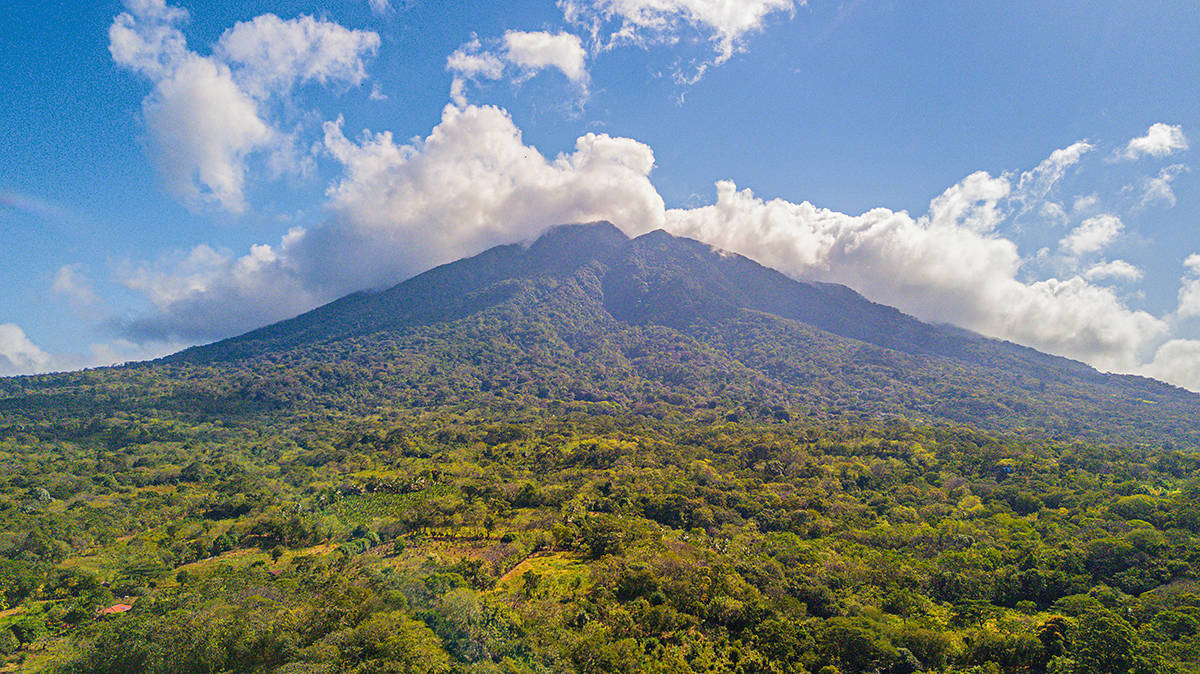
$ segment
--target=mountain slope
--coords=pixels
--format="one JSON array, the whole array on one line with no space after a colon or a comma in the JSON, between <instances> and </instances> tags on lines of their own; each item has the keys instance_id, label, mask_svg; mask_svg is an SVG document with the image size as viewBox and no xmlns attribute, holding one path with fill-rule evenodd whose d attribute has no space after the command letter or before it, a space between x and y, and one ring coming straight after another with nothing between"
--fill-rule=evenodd
<instances>
[{"instance_id":1,"label":"mountain slope","mask_svg":"<svg viewBox=\"0 0 1200 674\"><path fill-rule=\"evenodd\" d=\"M355 293L297 317L222 342L195 347L152 363L68 375L0 381L0 409L38 418L105 405L113 411L138 406L190 414L232 414L329 409L363 413L394 408L482 407L601 403L647 413L726 410L731 418L799 413L828 417L902 417L1034 434L1145 442L1196 441L1200 396L1145 378L1102 374L1084 364L946 326L928 324L865 298L845 286L797 281L745 258L658 231L631 239L608 223L556 227L528 246L507 245L436 268L383 291Z\"/></svg>"},{"instance_id":2,"label":"mountain slope","mask_svg":"<svg viewBox=\"0 0 1200 674\"><path fill-rule=\"evenodd\" d=\"M557 227L527 247L507 245L437 268L383 291L354 294L298 317L222 342L187 350L163 360L168 364L216 364L270 358L353 360L372 370L390 354L405 362L440 363L456 371L454 391L437 399L468 402L476 392L521 394L633 404L684 398L691 404L749 404L753 409L797 406L830 414L888 414L971 423L987 428L1098 435L1130 439L1194 437L1189 421L1200 409L1198 396L1151 379L1103 374L1086 365L952 327L927 324L838 285L797 281L741 256L715 251L705 244L656 231L630 240L609 223ZM423 387L415 370L401 387Z\"/></svg>"}]
</instances>

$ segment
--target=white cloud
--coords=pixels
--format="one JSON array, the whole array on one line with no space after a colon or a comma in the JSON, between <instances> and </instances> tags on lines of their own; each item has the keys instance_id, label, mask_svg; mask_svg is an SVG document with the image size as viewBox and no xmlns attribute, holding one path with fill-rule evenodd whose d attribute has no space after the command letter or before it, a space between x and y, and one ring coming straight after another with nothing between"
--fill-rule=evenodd
<instances>
[{"instance_id":1,"label":"white cloud","mask_svg":"<svg viewBox=\"0 0 1200 674\"><path fill-rule=\"evenodd\" d=\"M1117 217L1110 214L1101 214L1087 219L1060 241L1060 246L1076 255L1080 255L1101 250L1113 241L1121 232L1123 228L1123 222Z\"/></svg>"},{"instance_id":2,"label":"white cloud","mask_svg":"<svg viewBox=\"0 0 1200 674\"><path fill-rule=\"evenodd\" d=\"M1019 200L1028 208L1046 198L1052 189L1066 174L1067 170L1079 163L1083 156L1095 147L1086 141L1079 141L1067 147L1055 150L1034 169L1021 173L1016 191Z\"/></svg>"},{"instance_id":3,"label":"white cloud","mask_svg":"<svg viewBox=\"0 0 1200 674\"><path fill-rule=\"evenodd\" d=\"M454 74L451 90L451 98L460 108L467 105L465 90L467 81L496 80L504 76L505 68L510 64L520 71L516 81L524 80L547 68L554 68L562 72L586 96L589 75L586 66L586 52L577 36L567 33L507 31L502 40L488 41L494 49L485 49L478 37L462 45L447 58L446 68Z\"/></svg>"},{"instance_id":4,"label":"white cloud","mask_svg":"<svg viewBox=\"0 0 1200 674\"><path fill-rule=\"evenodd\" d=\"M547 159L536 148L526 145L506 111L490 106L446 106L441 122L426 139L411 145L396 145L389 133L365 135L356 144L344 136L340 124L327 123L325 144L344 168L346 176L329 190L331 206L339 215L323 234L375 242L388 250L404 251L403 270L392 260L372 276L374 283L396 278L398 271L408 273L501 243L531 237L553 224L607 219L627 229L642 231L662 224L663 201L647 178L655 160L649 147L633 140L589 133L577 140L574 152Z\"/></svg>"},{"instance_id":5,"label":"white cloud","mask_svg":"<svg viewBox=\"0 0 1200 674\"><path fill-rule=\"evenodd\" d=\"M1184 260L1183 265L1189 272L1195 275L1200 275L1200 254L1191 254Z\"/></svg>"},{"instance_id":6,"label":"white cloud","mask_svg":"<svg viewBox=\"0 0 1200 674\"><path fill-rule=\"evenodd\" d=\"M1184 339L1173 339L1162 345L1157 351L1152 362L1143 369L1143 373L1194 391L1200 391L1200 341Z\"/></svg>"},{"instance_id":7,"label":"white cloud","mask_svg":"<svg viewBox=\"0 0 1200 674\"><path fill-rule=\"evenodd\" d=\"M1069 216L1064 208L1061 204L1050 201L1046 201L1042 203L1037 212L1039 216L1049 224L1064 225L1069 222Z\"/></svg>"},{"instance_id":8,"label":"white cloud","mask_svg":"<svg viewBox=\"0 0 1200 674\"><path fill-rule=\"evenodd\" d=\"M1182 279L1180 289L1178 293L1178 304L1177 315L1182 318L1188 318L1200 316L1200 278L1191 277Z\"/></svg>"},{"instance_id":9,"label":"white cloud","mask_svg":"<svg viewBox=\"0 0 1200 674\"><path fill-rule=\"evenodd\" d=\"M1084 273L1084 278L1090 281L1111 279L1120 281L1133 282L1141 280L1144 274L1141 269L1123 260L1114 260L1095 264Z\"/></svg>"},{"instance_id":10,"label":"white cloud","mask_svg":"<svg viewBox=\"0 0 1200 674\"><path fill-rule=\"evenodd\" d=\"M451 98L459 107L468 105L465 91L466 81L482 79L495 80L503 76L505 64L497 55L483 49L482 44L478 38L474 38L451 53L447 60L446 68L454 74L451 89Z\"/></svg>"},{"instance_id":11,"label":"white cloud","mask_svg":"<svg viewBox=\"0 0 1200 674\"><path fill-rule=\"evenodd\" d=\"M25 333L18 325L11 323L0 324L0 376L6 376L37 373L48 371L51 365L51 357L28 338Z\"/></svg>"},{"instance_id":12,"label":"white cloud","mask_svg":"<svg viewBox=\"0 0 1200 674\"><path fill-rule=\"evenodd\" d=\"M118 282L143 294L156 309L152 314L115 324L125 335L139 342L154 341L164 342L227 337L257 326L292 316L333 297L310 288L282 256L304 235L303 230L295 229L284 237L277 250L268 245L252 245L250 252L240 257L202 244L187 252L140 264L127 263L118 270Z\"/></svg>"},{"instance_id":13,"label":"white cloud","mask_svg":"<svg viewBox=\"0 0 1200 674\"><path fill-rule=\"evenodd\" d=\"M102 319L108 310L106 302L96 291L86 273L82 264L71 264L61 266L55 273L50 286L52 292L66 300L74 313L78 318L93 321Z\"/></svg>"},{"instance_id":14,"label":"white cloud","mask_svg":"<svg viewBox=\"0 0 1200 674\"><path fill-rule=\"evenodd\" d=\"M170 76L158 82L154 91L142 104L155 162L164 176L167 188L193 206L207 201L215 202L228 211L239 213L245 210L244 189L247 156L253 152L283 145L283 137L259 116L257 103L236 85L227 66L209 59L190 58L176 68Z\"/></svg>"},{"instance_id":15,"label":"white cloud","mask_svg":"<svg viewBox=\"0 0 1200 674\"><path fill-rule=\"evenodd\" d=\"M292 315L347 292L393 283L430 267L504 243L531 238L555 224L607 219L629 231L642 232L663 225L664 203L647 178L655 162L650 148L633 140L590 133L579 138L573 151L549 159L524 142L508 114L495 106L450 106L427 138L410 144L397 144L389 133L365 134L355 142L344 135L341 122L325 124L325 146L344 169L344 177L328 190L333 217L313 230L294 229L277 246L259 245L241 257L205 246L149 264L131 265L121 274L125 285L146 295L156 312L122 326L126 334L138 338L178 336L189 338L220 338Z\"/></svg>"},{"instance_id":16,"label":"white cloud","mask_svg":"<svg viewBox=\"0 0 1200 674\"><path fill-rule=\"evenodd\" d=\"M855 216L778 199L765 201L727 181L720 182L714 206L667 211L668 229L748 256L795 276L848 284L873 300L887 303L926 320L959 324L994 337L1009 339L1055 353L1082 359L1101 367L1126 371L1138 365L1138 350L1167 329L1165 323L1144 312L1128 310L1110 289L1091 285L1079 277L1024 283L1016 278L1022 262L1014 242L987 233L995 221L989 201L1005 191L995 180L974 174L931 203L931 215L919 218L880 208ZM980 193L989 197L973 208L961 207Z\"/></svg>"},{"instance_id":17,"label":"white cloud","mask_svg":"<svg viewBox=\"0 0 1200 674\"><path fill-rule=\"evenodd\" d=\"M103 302L84 273L82 264L62 265L56 272L51 284L51 290L65 297L79 310L90 310Z\"/></svg>"},{"instance_id":18,"label":"white cloud","mask_svg":"<svg viewBox=\"0 0 1200 674\"><path fill-rule=\"evenodd\" d=\"M1200 254L1191 254L1182 262L1186 272L1181 279L1181 285L1178 295L1178 304L1177 315L1182 318L1188 318L1200 316Z\"/></svg>"},{"instance_id":19,"label":"white cloud","mask_svg":"<svg viewBox=\"0 0 1200 674\"><path fill-rule=\"evenodd\" d=\"M1143 195L1138 205L1140 207L1145 207L1157 204L1162 204L1172 208L1176 203L1176 198L1171 184L1179 174L1187 170L1183 164L1176 164L1162 169L1156 177L1146 179L1143 183Z\"/></svg>"},{"instance_id":20,"label":"white cloud","mask_svg":"<svg viewBox=\"0 0 1200 674\"><path fill-rule=\"evenodd\" d=\"M164 0L128 0L125 5L129 11L118 14L109 29L110 53L117 63L141 72L153 79L160 79L167 76L175 68L175 64L185 59L189 54L184 36L177 26L187 21L188 15L185 9L167 6Z\"/></svg>"},{"instance_id":21,"label":"white cloud","mask_svg":"<svg viewBox=\"0 0 1200 674\"><path fill-rule=\"evenodd\" d=\"M526 143L506 112L492 106L448 105L439 124L425 138L401 145L387 132L346 137L341 120L325 124L324 146L343 167L343 177L327 190L331 217L317 228L293 230L280 244L256 246L243 256L202 247L178 258L130 268L125 283L147 295L157 313L127 326L127 334L140 336L222 337L287 316L347 292L392 283L433 266L500 244L530 239L554 224L608 219L632 235L660 227L751 257L794 276L841 283L925 320L955 324L1118 371L1137 371L1144 366L1141 356L1171 329L1163 319L1129 308L1111 288L1089 282L1103 278L1133 279L1136 270L1119 261L1095 266L1084 276L1027 280L1018 244L1002 235L1004 222L1034 205L1072 158L1068 154L1045 166L1044 178L973 173L932 200L927 214L917 217L879 207L856 216L780 199L764 200L726 180L718 183L716 201L708 206L667 210L648 177L655 161L650 147L630 139L591 134L579 138L573 151L550 158ZM1076 253L1096 251L1120 232L1121 222L1109 214L1087 219L1063 244Z\"/></svg>"},{"instance_id":22,"label":"white cloud","mask_svg":"<svg viewBox=\"0 0 1200 674\"><path fill-rule=\"evenodd\" d=\"M1161 122L1151 125L1145 135L1130 140L1117 157L1128 160L1135 160L1144 156L1163 157L1189 148L1189 142L1180 125L1169 125Z\"/></svg>"},{"instance_id":23,"label":"white cloud","mask_svg":"<svg viewBox=\"0 0 1200 674\"><path fill-rule=\"evenodd\" d=\"M33 343L17 324L0 324L0 376L14 376L68 371L157 358L177 351L189 345L185 343L149 341L145 343L138 343L125 339L118 339L107 342L90 344L87 355L67 353L48 353Z\"/></svg>"},{"instance_id":24,"label":"white cloud","mask_svg":"<svg viewBox=\"0 0 1200 674\"><path fill-rule=\"evenodd\" d=\"M165 180L167 188L191 206L213 202L232 213L245 210L244 191L248 157L259 152L267 155L268 164L277 172L304 172L310 164L296 150L294 137L282 132L268 118L269 103L287 97L294 85L306 82L360 84L365 76L363 59L374 52L380 40L375 33L348 30L336 24L307 17L286 21L269 14L236 25L221 37L209 58L189 50L180 27L187 19L187 12L158 0L128 0L125 11L115 18L109 30L110 54L118 64L147 76L155 87L142 103L151 153Z\"/></svg>"},{"instance_id":25,"label":"white cloud","mask_svg":"<svg viewBox=\"0 0 1200 674\"><path fill-rule=\"evenodd\" d=\"M336 82L355 87L367 79L364 58L375 53L380 45L380 37L374 32L348 29L336 23L303 16L286 21L273 14L265 14L246 22L240 22L223 34L214 49L214 56L236 68L236 80L244 90L260 100L272 94L285 94L295 85L310 82L325 84Z\"/></svg>"},{"instance_id":26,"label":"white cloud","mask_svg":"<svg viewBox=\"0 0 1200 674\"><path fill-rule=\"evenodd\" d=\"M971 174L959 183L952 186L931 202L929 212L933 227L961 226L976 232L983 233L992 231L1007 215L999 208L1000 201L1009 196L1011 189L1009 181L1003 177L995 178L982 171Z\"/></svg>"},{"instance_id":27,"label":"white cloud","mask_svg":"<svg viewBox=\"0 0 1200 674\"><path fill-rule=\"evenodd\" d=\"M542 31L528 32L509 30L504 35L504 53L507 60L526 71L533 72L550 67L558 69L571 81L582 86L587 82L586 53L578 37L569 33L561 32L554 34Z\"/></svg>"},{"instance_id":28,"label":"white cloud","mask_svg":"<svg viewBox=\"0 0 1200 674\"><path fill-rule=\"evenodd\" d=\"M456 49L447 59L447 69L460 76L470 78L498 79L502 77L505 64L499 57L487 51L483 51L482 43L476 38Z\"/></svg>"},{"instance_id":29,"label":"white cloud","mask_svg":"<svg viewBox=\"0 0 1200 674\"><path fill-rule=\"evenodd\" d=\"M1094 194L1075 197L1072 208L1073 212L1077 214L1090 212L1096 209L1100 202L1099 196Z\"/></svg>"},{"instance_id":30,"label":"white cloud","mask_svg":"<svg viewBox=\"0 0 1200 674\"><path fill-rule=\"evenodd\" d=\"M794 10L796 3L791 0L559 0L559 5L568 21L589 26L598 40L606 24L617 24L606 34L604 47L627 43L643 45L654 42L676 42L680 37L682 28L686 26L700 30L711 40L717 53L714 63L723 63L741 48L742 40L747 34L761 30L767 17L774 13Z\"/></svg>"},{"instance_id":31,"label":"white cloud","mask_svg":"<svg viewBox=\"0 0 1200 674\"><path fill-rule=\"evenodd\" d=\"M389 0L368 0L371 10L377 14L385 14L391 10L391 5Z\"/></svg>"}]
</instances>

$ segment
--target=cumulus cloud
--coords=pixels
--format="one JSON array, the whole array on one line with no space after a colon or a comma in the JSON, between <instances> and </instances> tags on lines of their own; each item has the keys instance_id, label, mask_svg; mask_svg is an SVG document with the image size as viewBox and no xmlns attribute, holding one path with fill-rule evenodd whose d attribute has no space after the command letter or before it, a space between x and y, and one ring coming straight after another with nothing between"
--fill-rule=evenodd
<instances>
[{"instance_id":1,"label":"cumulus cloud","mask_svg":"<svg viewBox=\"0 0 1200 674\"><path fill-rule=\"evenodd\" d=\"M995 178L982 171L971 174L959 183L952 186L931 202L929 212L932 226L942 228L953 226L960 226L979 233L991 232L1006 216L999 208L1000 201L1011 193L1011 183L1003 177Z\"/></svg>"},{"instance_id":2,"label":"cumulus cloud","mask_svg":"<svg viewBox=\"0 0 1200 674\"><path fill-rule=\"evenodd\" d=\"M662 223L663 202L647 177L655 162L651 148L634 140L590 133L578 138L574 151L549 159L523 141L522 135L506 112L493 106L450 106L444 108L442 120L428 137L413 145L396 145L390 133L364 134L357 143L345 137L340 123L326 123L326 148L344 167L345 177L329 189L330 205L338 215L314 237L361 242L345 252L355 257L358 245L380 246L403 253L405 269L390 261L369 276L378 282L478 251L495 244L532 237L554 224L607 219L631 230L644 231Z\"/></svg>"},{"instance_id":3,"label":"cumulus cloud","mask_svg":"<svg viewBox=\"0 0 1200 674\"><path fill-rule=\"evenodd\" d=\"M643 232L663 225L664 203L648 179L655 160L649 146L629 139L589 133L579 138L573 151L548 158L526 143L506 112L493 106L445 107L441 121L426 138L407 144L397 144L390 133L365 133L355 140L345 137L342 121L325 124L325 147L344 168L343 178L329 188L331 218L312 230L294 229L276 245L258 245L241 257L205 246L153 263L127 265L122 282L147 296L156 311L121 326L126 334L138 338L213 338L226 336L292 315L348 292L393 283L428 268L500 244L532 238L554 224L608 219L630 232Z\"/></svg>"},{"instance_id":4,"label":"cumulus cloud","mask_svg":"<svg viewBox=\"0 0 1200 674\"><path fill-rule=\"evenodd\" d=\"M386 14L391 8L390 0L368 0L370 8L377 14Z\"/></svg>"},{"instance_id":5,"label":"cumulus cloud","mask_svg":"<svg viewBox=\"0 0 1200 674\"><path fill-rule=\"evenodd\" d=\"M294 139L269 119L270 103L285 98L294 86L305 82L359 84L365 77L363 60L377 49L380 40L375 33L349 30L337 24L304 16L287 21L268 14L239 24L224 33L208 57L189 50L180 27L188 18L186 11L165 4L164 0L127 0L126 11L116 16L109 30L110 52L115 62L147 77L154 87L142 103L152 157L162 173L168 189L192 206L210 202L232 212L243 212L247 159L256 152L268 155L268 164L277 172L302 172L309 166L296 149Z\"/></svg>"},{"instance_id":6,"label":"cumulus cloud","mask_svg":"<svg viewBox=\"0 0 1200 674\"><path fill-rule=\"evenodd\" d=\"M793 11L797 3L792 0L559 0L559 5L568 21L587 26L598 41L603 40L602 48L622 44L672 43L679 40L685 27L700 30L713 45L716 52L714 63L719 64L728 60L741 47L744 36L762 29L768 16L776 13Z\"/></svg>"},{"instance_id":7,"label":"cumulus cloud","mask_svg":"<svg viewBox=\"0 0 1200 674\"><path fill-rule=\"evenodd\" d=\"M468 42L451 53L447 60L446 69L454 74L451 89L451 99L459 106L468 105L465 91L467 82L483 79L496 80L503 76L505 64L501 58L489 51L484 50L482 43L477 37Z\"/></svg>"},{"instance_id":8,"label":"cumulus cloud","mask_svg":"<svg viewBox=\"0 0 1200 674\"><path fill-rule=\"evenodd\" d=\"M1092 282L1108 279L1134 281L1141 271L1120 260L1095 265L1081 275L1032 278L1015 240L1006 237L1006 224L1022 213L1039 213L1060 177L1090 147L1072 146L1026 173L973 173L932 199L924 216L881 208L853 215L780 199L765 200L729 181L718 181L715 201L709 205L667 210L649 178L655 159L650 147L631 139L591 133L580 137L572 150L550 158L526 143L506 111L496 107L457 104L445 106L441 120L425 138L401 144L388 132L348 134L341 119L324 125L324 148L342 167L342 176L327 189L330 217L318 227L293 230L277 244L256 246L243 256L202 246L173 258L129 267L123 281L146 295L156 311L125 326L125 334L140 337L223 337L294 314L350 291L390 284L434 266L501 244L530 239L554 224L608 219L633 236L660 227L758 260L796 277L844 283L869 296L928 321L947 322L1117 371L1134 372L1147 367L1142 356L1169 335L1168 322L1127 306L1112 288ZM1101 250L1123 230L1116 215L1090 216L1062 240L1065 249L1077 255Z\"/></svg>"},{"instance_id":9,"label":"cumulus cloud","mask_svg":"<svg viewBox=\"0 0 1200 674\"><path fill-rule=\"evenodd\" d=\"M1194 277L1185 277L1182 281L1178 296L1178 306L1177 315L1182 318L1189 318L1200 316L1200 278Z\"/></svg>"},{"instance_id":10,"label":"cumulus cloud","mask_svg":"<svg viewBox=\"0 0 1200 674\"><path fill-rule=\"evenodd\" d=\"M1129 310L1110 289L1093 285L1079 277L1024 283L1016 277L1022 263L1015 243L990 233L997 212L990 203L1006 192L998 179L974 174L932 201L929 215L919 217L880 208L855 216L781 199L763 200L727 181L718 183L716 204L693 209L673 209L667 213L667 229L761 261L798 277L845 283L874 299L900 308L925 320L956 323L994 337L1009 339L1055 353L1076 357L1108 369L1128 370L1138 365L1138 350L1165 331L1166 323L1144 312Z\"/></svg>"},{"instance_id":11,"label":"cumulus cloud","mask_svg":"<svg viewBox=\"0 0 1200 674\"><path fill-rule=\"evenodd\" d=\"M1192 274L1200 276L1200 254L1191 254L1184 260L1183 265L1186 270Z\"/></svg>"},{"instance_id":12,"label":"cumulus cloud","mask_svg":"<svg viewBox=\"0 0 1200 674\"><path fill-rule=\"evenodd\" d=\"M1093 211L1099 206L1100 202L1099 196L1095 194L1090 194L1076 197L1073 202L1072 211L1077 214L1082 213L1086 214Z\"/></svg>"},{"instance_id":13,"label":"cumulus cloud","mask_svg":"<svg viewBox=\"0 0 1200 674\"><path fill-rule=\"evenodd\" d=\"M0 324L0 376L6 376L44 372L51 367L51 357L29 339L21 327L12 323Z\"/></svg>"},{"instance_id":14,"label":"cumulus cloud","mask_svg":"<svg viewBox=\"0 0 1200 674\"><path fill-rule=\"evenodd\" d=\"M1143 369L1143 373L1195 391L1200 391L1200 340L1174 339L1168 341L1157 350L1151 363Z\"/></svg>"},{"instance_id":15,"label":"cumulus cloud","mask_svg":"<svg viewBox=\"0 0 1200 674\"><path fill-rule=\"evenodd\" d=\"M551 33L543 31L527 32L509 30L504 35L504 54L508 61L529 72L534 72L547 68L557 68L572 82L583 85L588 77L586 66L586 53L578 37L565 32Z\"/></svg>"},{"instance_id":16,"label":"cumulus cloud","mask_svg":"<svg viewBox=\"0 0 1200 674\"><path fill-rule=\"evenodd\" d=\"M1141 269L1123 260L1112 260L1098 263L1090 267L1084 274L1084 278L1090 281L1109 280L1132 282L1141 280L1144 274Z\"/></svg>"},{"instance_id":17,"label":"cumulus cloud","mask_svg":"<svg viewBox=\"0 0 1200 674\"><path fill-rule=\"evenodd\" d=\"M1102 214L1085 220L1060 241L1060 246L1075 255L1081 255L1101 250L1113 241L1122 232L1124 225L1119 218L1110 214Z\"/></svg>"},{"instance_id":18,"label":"cumulus cloud","mask_svg":"<svg viewBox=\"0 0 1200 674\"><path fill-rule=\"evenodd\" d=\"M213 50L214 56L234 67L237 81L244 90L260 100L274 94L287 93L293 86L310 82L325 84L336 82L355 87L367 79L364 57L376 53L381 40L376 33L346 28L336 23L303 16L288 21L271 13L237 24L222 35Z\"/></svg>"},{"instance_id":19,"label":"cumulus cloud","mask_svg":"<svg viewBox=\"0 0 1200 674\"><path fill-rule=\"evenodd\" d=\"M118 269L117 281L147 298L156 311L148 315L115 321L113 326L126 336L139 342L154 341L160 342L217 339L230 336L264 324L292 316L331 298L305 282L285 256L304 235L303 230L294 229L275 247L265 244L252 246L250 252L240 256L204 245L150 262L126 263Z\"/></svg>"},{"instance_id":20,"label":"cumulus cloud","mask_svg":"<svg viewBox=\"0 0 1200 674\"><path fill-rule=\"evenodd\" d=\"M1169 125L1161 122L1151 125L1144 136L1134 138L1129 141L1123 150L1118 153L1118 158L1129 160L1135 160L1145 156L1164 157L1189 148L1189 142L1180 125Z\"/></svg>"},{"instance_id":21,"label":"cumulus cloud","mask_svg":"<svg viewBox=\"0 0 1200 674\"><path fill-rule=\"evenodd\" d=\"M596 53L622 45L677 44L689 32L701 34L703 41L712 43L716 56L691 64L689 73L678 67L674 77L681 83L693 83L701 78L709 66L722 64L741 48L745 35L762 29L769 15L794 10L797 0L559 0L558 4L567 22L591 34L590 48ZM466 105L465 88L469 81L500 79L507 65L515 67L518 82L548 68L559 70L586 95L589 76L586 63L589 54L579 36L566 32L508 30L501 40L488 40L487 47L476 38L457 49L447 60L447 69L455 74L451 90L452 99L460 105Z\"/></svg>"},{"instance_id":22,"label":"cumulus cloud","mask_svg":"<svg viewBox=\"0 0 1200 674\"><path fill-rule=\"evenodd\" d=\"M174 70L171 77L159 81L153 94L144 101L143 110L155 161L164 176L167 188L193 206L206 201L218 203L224 209L238 214L246 209L243 195L246 157L253 152L273 147L279 153L285 139L259 116L257 104L234 83L228 67L208 59L190 59Z\"/></svg>"}]
</instances>

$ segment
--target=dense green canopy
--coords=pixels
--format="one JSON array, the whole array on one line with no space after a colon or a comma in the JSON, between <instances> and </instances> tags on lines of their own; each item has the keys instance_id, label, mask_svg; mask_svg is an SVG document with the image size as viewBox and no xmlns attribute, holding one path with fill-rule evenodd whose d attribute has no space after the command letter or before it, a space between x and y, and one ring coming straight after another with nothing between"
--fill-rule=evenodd
<instances>
[{"instance_id":1,"label":"dense green canopy","mask_svg":"<svg viewBox=\"0 0 1200 674\"><path fill-rule=\"evenodd\" d=\"M0 380L0 652L16 668L65 672L651 672L906 673L915 671L1101 673L1200 670L1200 453L1193 442L1196 396L1146 380L1108 377L1074 364L899 317L891 328L830 317L824 327L767 311L768 298L739 294L726 258L653 236L640 244L616 241L626 258L569 259L518 248L491 251L509 266L448 267L384 293L355 296L279 326L159 362L72 374ZM837 296L854 316L885 319L889 311L832 287L798 290L779 276L780 292L811 298L807 311ZM118 602L134 607L125 613L98 614Z\"/></svg>"}]
</instances>

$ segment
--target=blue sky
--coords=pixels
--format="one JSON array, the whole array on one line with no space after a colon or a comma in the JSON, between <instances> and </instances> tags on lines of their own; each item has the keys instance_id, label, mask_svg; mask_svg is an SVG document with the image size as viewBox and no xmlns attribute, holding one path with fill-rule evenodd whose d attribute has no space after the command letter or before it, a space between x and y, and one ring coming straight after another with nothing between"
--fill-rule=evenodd
<instances>
[{"instance_id":1,"label":"blue sky","mask_svg":"<svg viewBox=\"0 0 1200 674\"><path fill-rule=\"evenodd\" d=\"M1200 177L1193 168L1200 117L1200 15L1193 2L808 2L789 0L570 0L510 3L355 0L342 3L131 1L62 5L22 2L0 18L0 246L0 375L66 369L151 357L267 324L360 288L382 286L491 245L529 239L555 223L604 218L634 234L660 227L742 253L801 278L840 282L927 320L943 321L1083 360L1105 370L1147 374L1200 390L1200 255Z\"/></svg>"}]
</instances>

